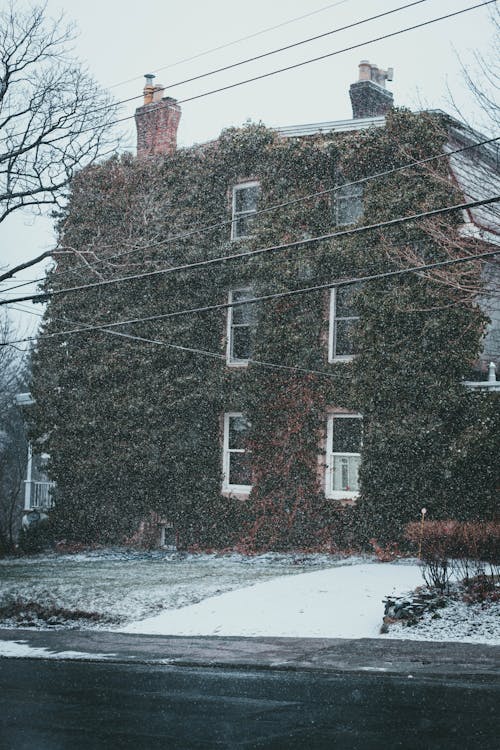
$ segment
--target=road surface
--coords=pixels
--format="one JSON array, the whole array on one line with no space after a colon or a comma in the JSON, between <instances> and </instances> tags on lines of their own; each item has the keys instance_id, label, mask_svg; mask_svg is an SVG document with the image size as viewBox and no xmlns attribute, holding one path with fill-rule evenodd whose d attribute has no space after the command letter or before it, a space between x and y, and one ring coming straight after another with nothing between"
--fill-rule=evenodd
<instances>
[{"instance_id":1,"label":"road surface","mask_svg":"<svg viewBox=\"0 0 500 750\"><path fill-rule=\"evenodd\" d=\"M0 750L180 750L222 748L263 748L277 750L362 750L403 748L407 750L494 750L498 737L499 680L492 674L421 674L377 672L377 668L337 671L240 667L196 667L151 663L0 658Z\"/></svg>"}]
</instances>

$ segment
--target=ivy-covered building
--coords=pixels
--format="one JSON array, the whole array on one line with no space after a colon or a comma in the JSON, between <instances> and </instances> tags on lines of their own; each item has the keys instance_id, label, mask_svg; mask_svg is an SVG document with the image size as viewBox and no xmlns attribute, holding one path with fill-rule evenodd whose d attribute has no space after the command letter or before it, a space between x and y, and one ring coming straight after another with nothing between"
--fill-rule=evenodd
<instances>
[{"instance_id":1,"label":"ivy-covered building","mask_svg":"<svg viewBox=\"0 0 500 750\"><path fill-rule=\"evenodd\" d=\"M467 390L463 381L480 380L495 352L495 332L482 305L495 279L493 266L473 261L414 272L407 269L484 252L498 241L498 220L490 206L406 220L412 216L480 199L499 176L492 145L471 147L480 137L445 114L394 109L384 82L393 74L362 61L359 80L350 87L354 119L276 129L255 125L224 131L216 141L184 150L175 146L180 106L147 76L143 106L136 111L139 151L84 170L73 180L69 205L60 221L60 246L66 248L45 286L52 293L35 358L33 435L44 438L51 478L58 483L53 519L60 537L99 542L139 539L165 543L173 528L179 546L262 548L347 548L375 537L386 542L400 539L405 522L417 519L424 504L431 518L489 518L495 514L498 500L498 400L493 388ZM490 351L483 349L489 324Z\"/></svg>"}]
</instances>

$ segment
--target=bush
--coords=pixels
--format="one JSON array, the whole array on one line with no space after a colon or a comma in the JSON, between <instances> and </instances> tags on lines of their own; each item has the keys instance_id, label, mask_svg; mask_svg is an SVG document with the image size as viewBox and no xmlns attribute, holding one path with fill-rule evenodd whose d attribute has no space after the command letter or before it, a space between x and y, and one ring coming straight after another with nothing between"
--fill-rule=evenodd
<instances>
[{"instance_id":1,"label":"bush","mask_svg":"<svg viewBox=\"0 0 500 750\"><path fill-rule=\"evenodd\" d=\"M484 593L494 589L500 570L500 522L494 522L427 521L423 526L419 523L411 523L406 526L405 535L408 540L418 547L424 565L423 574L426 583L443 590L446 586L452 573L468 587L472 590Z\"/></svg>"},{"instance_id":2,"label":"bush","mask_svg":"<svg viewBox=\"0 0 500 750\"><path fill-rule=\"evenodd\" d=\"M19 538L19 549L22 553L29 554L43 551L53 547L55 541L53 528L49 520L42 520L21 530Z\"/></svg>"}]
</instances>

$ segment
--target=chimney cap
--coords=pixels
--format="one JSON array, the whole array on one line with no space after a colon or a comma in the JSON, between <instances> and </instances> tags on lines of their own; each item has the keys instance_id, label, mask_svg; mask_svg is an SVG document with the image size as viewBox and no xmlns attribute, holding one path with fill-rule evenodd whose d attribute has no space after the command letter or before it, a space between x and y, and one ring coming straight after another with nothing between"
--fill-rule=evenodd
<instances>
[{"instance_id":1,"label":"chimney cap","mask_svg":"<svg viewBox=\"0 0 500 750\"><path fill-rule=\"evenodd\" d=\"M153 85L153 80L156 76L155 74L151 73L145 73L144 76L146 80L146 85L150 86Z\"/></svg>"},{"instance_id":2,"label":"chimney cap","mask_svg":"<svg viewBox=\"0 0 500 750\"><path fill-rule=\"evenodd\" d=\"M359 81L364 81L369 80L385 89L385 81L392 81L394 76L394 70L391 66L386 70L380 69L376 63L371 63L366 59L362 59L358 65L359 73Z\"/></svg>"}]
</instances>

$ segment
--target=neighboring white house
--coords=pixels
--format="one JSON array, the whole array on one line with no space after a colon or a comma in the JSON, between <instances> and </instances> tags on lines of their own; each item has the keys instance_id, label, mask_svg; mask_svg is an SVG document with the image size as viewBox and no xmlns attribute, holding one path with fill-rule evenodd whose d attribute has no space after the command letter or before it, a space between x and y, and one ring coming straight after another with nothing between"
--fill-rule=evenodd
<instances>
[{"instance_id":1,"label":"neighboring white house","mask_svg":"<svg viewBox=\"0 0 500 750\"><path fill-rule=\"evenodd\" d=\"M28 442L28 450L26 476L24 483L24 505L22 523L24 528L42 519L47 517L48 512L53 505L52 491L55 486L55 482L49 481L46 471L46 466L50 455L34 450L32 444ZM30 392L17 394L16 401L19 406L26 407L34 403Z\"/></svg>"}]
</instances>

